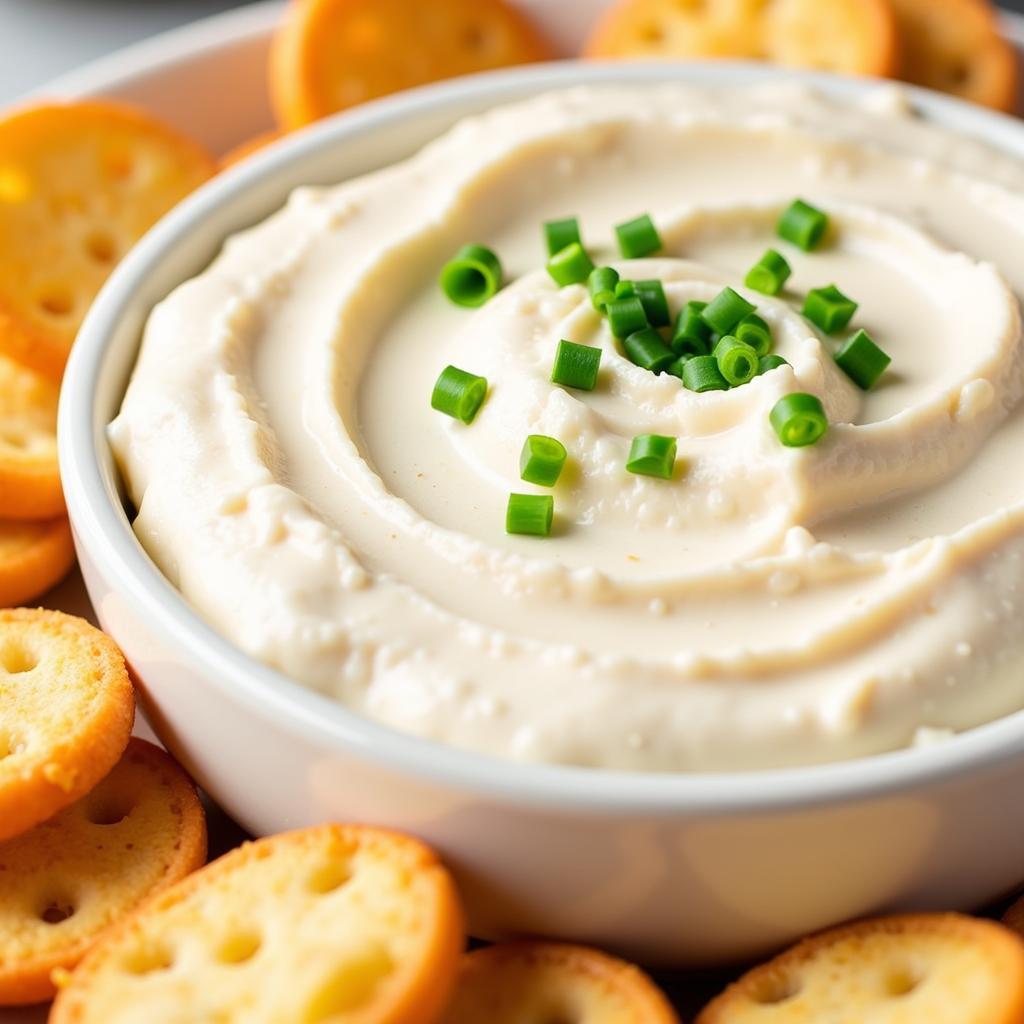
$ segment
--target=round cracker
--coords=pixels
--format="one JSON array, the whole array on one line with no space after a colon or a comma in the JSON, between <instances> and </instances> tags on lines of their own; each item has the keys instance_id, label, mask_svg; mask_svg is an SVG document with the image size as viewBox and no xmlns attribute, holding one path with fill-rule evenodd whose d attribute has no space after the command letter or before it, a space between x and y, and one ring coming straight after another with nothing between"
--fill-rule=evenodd
<instances>
[{"instance_id":1,"label":"round cracker","mask_svg":"<svg viewBox=\"0 0 1024 1024\"><path fill-rule=\"evenodd\" d=\"M891 0L902 39L902 46L899 76L909 82L949 93L970 101L1008 112L1016 107L1018 87L1017 59L1012 45L1002 37L994 7L985 0Z\"/></svg>"},{"instance_id":2,"label":"round cracker","mask_svg":"<svg viewBox=\"0 0 1024 1024\"><path fill-rule=\"evenodd\" d=\"M167 1019L165 1009L173 1005L176 1020L216 1021L220 1024L279 1024L283 1021L332 1024L430 1024L442 1011L455 977L464 942L461 913L452 880L431 850L412 838L368 827L324 825L243 845L147 902L86 956L54 1003L50 1024L122 1024Z\"/></svg>"},{"instance_id":3,"label":"round cracker","mask_svg":"<svg viewBox=\"0 0 1024 1024\"><path fill-rule=\"evenodd\" d=\"M705 1008L695 1024L794 1024L821 1020L844 1024L1017 1024L1024 1019L1024 940L995 922L953 914L917 914L867 920L813 936L773 960L749 972Z\"/></svg>"},{"instance_id":4,"label":"round cracker","mask_svg":"<svg viewBox=\"0 0 1024 1024\"><path fill-rule=\"evenodd\" d=\"M63 517L55 520L39 522L10 520L0 520L0 607L8 607L24 604L37 598L63 579L75 563L75 554L69 522Z\"/></svg>"},{"instance_id":5,"label":"round cracker","mask_svg":"<svg viewBox=\"0 0 1024 1024\"><path fill-rule=\"evenodd\" d=\"M550 58L548 48L527 18L506 0L433 0L429 3L409 3L404 0L305 0L292 4L273 41L270 71L271 97L279 125L292 130L361 102L437 80Z\"/></svg>"},{"instance_id":6,"label":"round cracker","mask_svg":"<svg viewBox=\"0 0 1024 1024\"><path fill-rule=\"evenodd\" d=\"M0 612L0 837L6 840L40 823L89 792L116 764L128 743L134 715L133 691L121 652L107 636L80 618L41 609L6 609Z\"/></svg>"},{"instance_id":7,"label":"round cracker","mask_svg":"<svg viewBox=\"0 0 1024 1024\"><path fill-rule=\"evenodd\" d=\"M595 58L640 58L685 59L718 58L765 60L781 64L862 75L886 76L896 70L898 41L895 20L886 0L776 0L771 4L736 3L732 0L620 0L597 22L584 47L584 55Z\"/></svg>"},{"instance_id":8,"label":"round cracker","mask_svg":"<svg viewBox=\"0 0 1024 1024\"><path fill-rule=\"evenodd\" d=\"M593 949L572 945L540 941L498 944L464 956L454 995L442 1020L442 1024L522 1024L526 1022L580 1021L589 1024L677 1024L678 1018L664 995L639 968Z\"/></svg>"},{"instance_id":9,"label":"round cracker","mask_svg":"<svg viewBox=\"0 0 1024 1024\"><path fill-rule=\"evenodd\" d=\"M65 510L57 457L56 426L59 385L54 381L0 355L0 518L31 519L48 519L63 515Z\"/></svg>"},{"instance_id":10,"label":"round cracker","mask_svg":"<svg viewBox=\"0 0 1024 1024\"><path fill-rule=\"evenodd\" d=\"M133 737L117 765L88 795L24 834L0 844L0 1006L39 1002L55 995L51 972L74 967L105 930L144 900L202 866L206 856L206 831L204 810L189 777L163 749Z\"/></svg>"},{"instance_id":11,"label":"round cracker","mask_svg":"<svg viewBox=\"0 0 1024 1024\"><path fill-rule=\"evenodd\" d=\"M83 316L116 262L163 214L215 172L214 161L200 147L141 112L102 100L30 107L0 118L0 351L39 372L59 378Z\"/></svg>"}]
</instances>

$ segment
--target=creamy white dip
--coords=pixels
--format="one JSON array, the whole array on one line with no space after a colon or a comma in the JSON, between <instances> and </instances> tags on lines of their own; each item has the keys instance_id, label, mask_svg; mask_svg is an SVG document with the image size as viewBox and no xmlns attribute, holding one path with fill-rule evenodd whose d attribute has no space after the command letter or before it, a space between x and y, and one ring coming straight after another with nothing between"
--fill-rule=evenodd
<instances>
[{"instance_id":1,"label":"creamy white dip","mask_svg":"<svg viewBox=\"0 0 1024 1024\"><path fill-rule=\"evenodd\" d=\"M792 87L714 92L675 87L562 91L466 120L410 161L329 190L301 189L267 222L231 239L212 266L156 307L111 440L137 512L135 532L163 572L206 619L247 653L363 714L424 737L508 758L631 769L712 770L807 764L866 755L981 724L1024 706L1024 374L1019 304L1024 264L1024 166L917 118L890 86L855 108ZM730 392L693 393L627 362L580 285L559 289L543 270L542 221L578 215L591 254L633 278L663 278L673 311L730 283L757 303L789 364ZM877 391L860 392L832 361L834 346L797 314L803 292L832 282L861 303L856 319L894 359ZM559 437L571 460L555 490L556 528L548 539L506 536L503 516L509 491L538 491L519 479L519 449L530 432ZM468 240L500 253L511 284L476 312L450 305L435 284L440 265ZM792 390L818 394L833 426L817 447L785 449L768 424L772 404ZM492 391L468 428L430 409L432 383L447 363L487 377ZM834 239L807 255L774 239L777 214L798 194L830 213ZM568 391L548 382L559 338L600 345L603 371L595 392ZM630 439L641 432L676 436L685 474L670 482L625 472ZM665 239L664 255L627 264L615 258L612 226L648 211ZM743 289L743 276L769 244L782 248L795 270L787 293L774 300Z\"/></svg>"}]
</instances>

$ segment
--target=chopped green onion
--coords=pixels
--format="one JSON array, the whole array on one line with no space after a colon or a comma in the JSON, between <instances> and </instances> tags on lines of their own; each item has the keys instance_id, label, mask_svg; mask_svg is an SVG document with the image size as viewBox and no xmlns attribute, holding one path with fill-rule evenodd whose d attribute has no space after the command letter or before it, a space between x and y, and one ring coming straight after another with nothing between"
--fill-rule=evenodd
<instances>
[{"instance_id":1,"label":"chopped green onion","mask_svg":"<svg viewBox=\"0 0 1024 1024\"><path fill-rule=\"evenodd\" d=\"M802 311L803 316L829 334L840 331L848 325L858 307L858 303L848 298L834 285L813 289L807 294Z\"/></svg>"},{"instance_id":2,"label":"chopped green onion","mask_svg":"<svg viewBox=\"0 0 1024 1024\"><path fill-rule=\"evenodd\" d=\"M821 402L816 396L804 393L792 393L779 399L770 412L770 422L783 445L789 447L802 447L816 443L828 430L828 421Z\"/></svg>"},{"instance_id":3,"label":"chopped green onion","mask_svg":"<svg viewBox=\"0 0 1024 1024\"><path fill-rule=\"evenodd\" d=\"M730 287L725 287L706 307L701 314L705 322L715 331L722 335L728 334L741 320L755 311L757 307L745 299Z\"/></svg>"},{"instance_id":4,"label":"chopped green onion","mask_svg":"<svg viewBox=\"0 0 1024 1024\"><path fill-rule=\"evenodd\" d=\"M731 386L739 386L748 382L757 374L758 364L758 355L754 349L734 336L726 335L716 344L713 354L722 375Z\"/></svg>"},{"instance_id":5,"label":"chopped green onion","mask_svg":"<svg viewBox=\"0 0 1024 1024\"><path fill-rule=\"evenodd\" d=\"M576 243L582 244L578 222L577 218L567 218L544 223L544 232L548 256L554 256L571 244Z\"/></svg>"},{"instance_id":6,"label":"chopped green onion","mask_svg":"<svg viewBox=\"0 0 1024 1024\"><path fill-rule=\"evenodd\" d=\"M573 284L585 282L594 269L594 265L586 251L579 242L573 242L561 249L547 261L547 270L550 275L561 288Z\"/></svg>"},{"instance_id":7,"label":"chopped green onion","mask_svg":"<svg viewBox=\"0 0 1024 1024\"><path fill-rule=\"evenodd\" d=\"M861 329L839 347L835 355L835 361L846 374L863 390L871 390L891 362L891 358L878 346L867 332Z\"/></svg>"},{"instance_id":8,"label":"chopped green onion","mask_svg":"<svg viewBox=\"0 0 1024 1024\"><path fill-rule=\"evenodd\" d=\"M703 319L702 314L708 303L691 300L681 309L676 321L670 345L676 353L690 353L694 355L705 355L710 353L712 329Z\"/></svg>"},{"instance_id":9,"label":"chopped green onion","mask_svg":"<svg viewBox=\"0 0 1024 1024\"><path fill-rule=\"evenodd\" d=\"M665 372L678 378L682 379L683 375L683 368L686 362L694 358L694 354L688 353L682 353L666 368Z\"/></svg>"},{"instance_id":10,"label":"chopped green onion","mask_svg":"<svg viewBox=\"0 0 1024 1024\"><path fill-rule=\"evenodd\" d=\"M756 314L750 314L737 324L733 332L734 336L754 349L758 356L762 356L768 353L772 346L772 337L769 325L763 318Z\"/></svg>"},{"instance_id":11,"label":"chopped green onion","mask_svg":"<svg viewBox=\"0 0 1024 1024\"><path fill-rule=\"evenodd\" d=\"M662 241L649 215L644 214L634 219L616 226L615 231L621 253L627 259L641 257L652 254L662 248Z\"/></svg>"},{"instance_id":12,"label":"chopped green onion","mask_svg":"<svg viewBox=\"0 0 1024 1024\"><path fill-rule=\"evenodd\" d=\"M789 365L787 361L781 355L770 353L761 357L758 364L758 376L784 365Z\"/></svg>"},{"instance_id":13,"label":"chopped green onion","mask_svg":"<svg viewBox=\"0 0 1024 1024\"><path fill-rule=\"evenodd\" d=\"M550 495L539 495L511 493L508 502L506 516L506 532L510 534L538 536L549 536L552 527L554 508L554 498Z\"/></svg>"},{"instance_id":14,"label":"chopped green onion","mask_svg":"<svg viewBox=\"0 0 1024 1024\"><path fill-rule=\"evenodd\" d=\"M561 385L587 391L593 390L596 384L601 358L601 349L592 346L582 345L565 340L560 340L551 374L551 382Z\"/></svg>"},{"instance_id":15,"label":"chopped green onion","mask_svg":"<svg viewBox=\"0 0 1024 1024\"><path fill-rule=\"evenodd\" d=\"M642 280L634 282L636 293L641 300L649 322L654 327L668 326L670 322L670 314L667 300L662 282L656 279Z\"/></svg>"},{"instance_id":16,"label":"chopped green onion","mask_svg":"<svg viewBox=\"0 0 1024 1024\"><path fill-rule=\"evenodd\" d=\"M446 296L455 304L467 307L477 307L482 305L498 291L502 282L502 270L499 258L490 250L477 244L468 244L460 248L453 259L443 266L439 279L439 283Z\"/></svg>"},{"instance_id":17,"label":"chopped green onion","mask_svg":"<svg viewBox=\"0 0 1024 1024\"><path fill-rule=\"evenodd\" d=\"M486 396L488 385L486 378L471 374L449 364L441 373L437 379L432 393L431 404L432 408L469 425L475 417Z\"/></svg>"},{"instance_id":18,"label":"chopped green onion","mask_svg":"<svg viewBox=\"0 0 1024 1024\"><path fill-rule=\"evenodd\" d=\"M618 282L615 291L615 298L627 298L637 296L636 282L627 279L623 279Z\"/></svg>"},{"instance_id":19,"label":"chopped green onion","mask_svg":"<svg viewBox=\"0 0 1024 1024\"><path fill-rule=\"evenodd\" d=\"M658 332L651 326L626 336L623 342L623 347L628 358L636 365L657 374L666 369L675 359L674 353L665 343Z\"/></svg>"},{"instance_id":20,"label":"chopped green onion","mask_svg":"<svg viewBox=\"0 0 1024 1024\"><path fill-rule=\"evenodd\" d=\"M782 214L777 225L777 232L780 237L807 252L816 248L822 240L829 223L828 215L800 199L796 199Z\"/></svg>"},{"instance_id":21,"label":"chopped green onion","mask_svg":"<svg viewBox=\"0 0 1024 1024\"><path fill-rule=\"evenodd\" d=\"M764 294L774 296L781 291L792 272L789 264L782 255L773 249L769 248L747 274L744 282L747 287Z\"/></svg>"},{"instance_id":22,"label":"chopped green onion","mask_svg":"<svg viewBox=\"0 0 1024 1024\"><path fill-rule=\"evenodd\" d=\"M605 314L607 303L615 299L615 290L619 280L619 273L611 267L599 267L592 271L588 279L588 288L594 308L601 314Z\"/></svg>"},{"instance_id":23,"label":"chopped green onion","mask_svg":"<svg viewBox=\"0 0 1024 1024\"><path fill-rule=\"evenodd\" d=\"M664 479L671 479L675 464L677 448L677 438L650 434L634 436L625 469L632 473Z\"/></svg>"},{"instance_id":24,"label":"chopped green onion","mask_svg":"<svg viewBox=\"0 0 1024 1024\"><path fill-rule=\"evenodd\" d=\"M636 296L626 298L616 299L606 304L606 313L610 329L616 338L622 339L635 332L641 330L648 325L647 317L641 299Z\"/></svg>"},{"instance_id":25,"label":"chopped green onion","mask_svg":"<svg viewBox=\"0 0 1024 1024\"><path fill-rule=\"evenodd\" d=\"M728 382L722 375L715 357L711 355L697 355L690 359L684 364L682 379L684 385L688 390L700 393L715 390L728 390L730 386Z\"/></svg>"},{"instance_id":26,"label":"chopped green onion","mask_svg":"<svg viewBox=\"0 0 1024 1024\"><path fill-rule=\"evenodd\" d=\"M520 461L520 475L524 481L541 486L553 487L558 480L567 458L567 453L563 444L556 439L548 436L531 434L527 438L522 449Z\"/></svg>"}]
</instances>

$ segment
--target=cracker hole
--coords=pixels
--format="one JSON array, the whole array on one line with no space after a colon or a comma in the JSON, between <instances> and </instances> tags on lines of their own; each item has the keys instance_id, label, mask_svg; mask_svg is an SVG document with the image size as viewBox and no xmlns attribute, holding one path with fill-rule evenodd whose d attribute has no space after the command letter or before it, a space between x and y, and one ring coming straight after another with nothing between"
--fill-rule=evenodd
<instances>
[{"instance_id":1,"label":"cracker hole","mask_svg":"<svg viewBox=\"0 0 1024 1024\"><path fill-rule=\"evenodd\" d=\"M74 307L74 298L70 290L64 287L55 286L46 290L39 295L37 301L39 309L50 316L59 317L64 317L71 313Z\"/></svg>"},{"instance_id":2,"label":"cracker hole","mask_svg":"<svg viewBox=\"0 0 1024 1024\"><path fill-rule=\"evenodd\" d=\"M47 901L40 910L38 915L41 921L51 925L57 925L70 918L76 913L76 907L71 901L61 898L54 898Z\"/></svg>"},{"instance_id":3,"label":"cracker hole","mask_svg":"<svg viewBox=\"0 0 1024 1024\"><path fill-rule=\"evenodd\" d=\"M168 969L173 966L174 960L173 954L167 946L160 944L155 944L136 948L128 953L123 962L125 970L129 973L136 975L145 975Z\"/></svg>"},{"instance_id":4,"label":"cracker hole","mask_svg":"<svg viewBox=\"0 0 1024 1024\"><path fill-rule=\"evenodd\" d=\"M108 797L104 799L98 799L89 805L86 812L86 817L89 822L98 826L112 826L120 823L128 817L133 808L133 802L126 798Z\"/></svg>"},{"instance_id":5,"label":"cracker hole","mask_svg":"<svg viewBox=\"0 0 1024 1024\"><path fill-rule=\"evenodd\" d=\"M10 642L0 647L0 667L9 674L21 674L33 670L38 664L38 658L19 644Z\"/></svg>"},{"instance_id":6,"label":"cracker hole","mask_svg":"<svg viewBox=\"0 0 1024 1024\"><path fill-rule=\"evenodd\" d=\"M907 995L914 991L920 984L922 979L918 972L906 967L891 969L885 977L884 984L885 991L888 996L895 998L899 998Z\"/></svg>"},{"instance_id":7,"label":"cracker hole","mask_svg":"<svg viewBox=\"0 0 1024 1024\"><path fill-rule=\"evenodd\" d=\"M32 181L26 173L15 167L0 167L0 201L12 204L19 204L28 200L32 194Z\"/></svg>"},{"instance_id":8,"label":"cracker hole","mask_svg":"<svg viewBox=\"0 0 1024 1024\"><path fill-rule=\"evenodd\" d=\"M0 442L12 448L19 449L23 449L27 447L29 443L29 439L27 435L10 428L0 429Z\"/></svg>"},{"instance_id":9,"label":"cracker hole","mask_svg":"<svg viewBox=\"0 0 1024 1024\"><path fill-rule=\"evenodd\" d=\"M653 22L645 23L640 29L639 32L641 40L646 44L655 45L662 43L665 39L665 31L661 24Z\"/></svg>"},{"instance_id":10,"label":"cracker hole","mask_svg":"<svg viewBox=\"0 0 1024 1024\"><path fill-rule=\"evenodd\" d=\"M341 861L333 861L320 866L309 876L308 887L311 892L323 895L336 890L346 883L351 877L351 873L348 863Z\"/></svg>"},{"instance_id":11,"label":"cracker hole","mask_svg":"<svg viewBox=\"0 0 1024 1024\"><path fill-rule=\"evenodd\" d=\"M131 154L122 150L113 150L106 154L103 161L104 170L107 176L116 181L126 181L132 177L136 168L135 160Z\"/></svg>"},{"instance_id":12,"label":"cracker hole","mask_svg":"<svg viewBox=\"0 0 1024 1024\"><path fill-rule=\"evenodd\" d=\"M393 962L386 950L377 945L372 945L336 968L318 987L307 1005L303 1018L304 1024L318 1024L342 1014L351 1013L366 1005L373 997L380 983L393 970Z\"/></svg>"},{"instance_id":13,"label":"cracker hole","mask_svg":"<svg viewBox=\"0 0 1024 1024\"><path fill-rule=\"evenodd\" d=\"M85 240L85 247L88 254L94 262L106 265L112 264L116 260L117 249L114 239L108 232L97 231L88 235Z\"/></svg>"},{"instance_id":14,"label":"cracker hole","mask_svg":"<svg viewBox=\"0 0 1024 1024\"><path fill-rule=\"evenodd\" d=\"M801 990L801 984L797 978L785 975L768 975L757 979L753 987L752 996L755 1002L762 1005L774 1005L783 1003L795 997Z\"/></svg>"},{"instance_id":15,"label":"cracker hole","mask_svg":"<svg viewBox=\"0 0 1024 1024\"><path fill-rule=\"evenodd\" d=\"M258 933L252 930L238 930L228 935L221 943L217 950L217 959L222 963L228 965L242 964L252 959L262 946L262 938Z\"/></svg>"}]
</instances>

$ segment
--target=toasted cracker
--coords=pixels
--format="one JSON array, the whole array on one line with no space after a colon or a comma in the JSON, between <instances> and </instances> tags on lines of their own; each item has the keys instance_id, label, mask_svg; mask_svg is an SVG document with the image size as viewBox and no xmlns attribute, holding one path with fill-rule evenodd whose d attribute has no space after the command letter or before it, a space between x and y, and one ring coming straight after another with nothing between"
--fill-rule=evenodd
<instances>
[{"instance_id":1,"label":"toasted cracker","mask_svg":"<svg viewBox=\"0 0 1024 1024\"><path fill-rule=\"evenodd\" d=\"M128 742L134 715L133 692L122 655L111 640L84 620L58 612L38 609L6 609L0 613L0 840L22 833L82 797L114 767Z\"/></svg>"},{"instance_id":2,"label":"toasted cracker","mask_svg":"<svg viewBox=\"0 0 1024 1024\"><path fill-rule=\"evenodd\" d=\"M584 55L595 58L640 58L685 59L718 58L765 60L781 64L854 74L883 76L893 73L897 66L897 36L895 20L886 0L776 0L771 4L716 0L620 0L598 21L585 44Z\"/></svg>"},{"instance_id":3,"label":"toasted cracker","mask_svg":"<svg viewBox=\"0 0 1024 1024\"><path fill-rule=\"evenodd\" d=\"M985 0L890 0L896 15L902 41L899 74L906 81L952 94L970 101L1005 111L1012 111L1016 105L1018 89L1018 63L1013 47L1001 34L995 8Z\"/></svg>"},{"instance_id":4,"label":"toasted cracker","mask_svg":"<svg viewBox=\"0 0 1024 1024\"><path fill-rule=\"evenodd\" d=\"M34 372L0 355L0 518L47 519L63 515L65 510L57 458L56 427L59 386L50 378Z\"/></svg>"},{"instance_id":5,"label":"toasted cracker","mask_svg":"<svg viewBox=\"0 0 1024 1024\"><path fill-rule=\"evenodd\" d=\"M220 1024L277 1024L287 1021L333 1024L430 1024L442 1010L455 977L464 940L461 915L453 883L433 853L416 840L381 830L355 826L325 825L246 844L150 900L87 955L58 996L51 1013L50 1024L166 1024L183 1021L216 1021Z\"/></svg>"},{"instance_id":6,"label":"toasted cracker","mask_svg":"<svg viewBox=\"0 0 1024 1024\"><path fill-rule=\"evenodd\" d=\"M773 960L749 972L716 999L698 1016L696 1024L803 1024L820 1021L839 1024L1019 1024L1024 1018L1024 940L995 922L953 914L917 914L867 920L812 936Z\"/></svg>"},{"instance_id":7,"label":"toasted cracker","mask_svg":"<svg viewBox=\"0 0 1024 1024\"><path fill-rule=\"evenodd\" d=\"M271 95L279 125L290 130L370 99L441 79L546 59L550 56L546 44L525 16L506 0L431 0L430 4L396 0L294 0L273 42L270 73Z\"/></svg>"},{"instance_id":8,"label":"toasted cracker","mask_svg":"<svg viewBox=\"0 0 1024 1024\"><path fill-rule=\"evenodd\" d=\"M206 855L205 815L197 794L186 774L164 750L135 737L114 769L85 797L24 834L0 844L0 1005L26 1004L52 998L56 991L50 975L56 970L73 968L106 929L145 899L202 866Z\"/></svg>"},{"instance_id":9,"label":"toasted cracker","mask_svg":"<svg viewBox=\"0 0 1024 1024\"><path fill-rule=\"evenodd\" d=\"M0 607L11 607L24 604L38 598L67 575L75 562L75 553L68 519L62 518L39 522L11 520L0 520Z\"/></svg>"},{"instance_id":10,"label":"toasted cracker","mask_svg":"<svg viewBox=\"0 0 1024 1024\"><path fill-rule=\"evenodd\" d=\"M454 995L442 1020L442 1024L522 1024L526 1022L580 1021L589 1024L677 1024L678 1019L664 995L639 968L593 949L551 942L520 942L495 945L464 956Z\"/></svg>"},{"instance_id":11,"label":"toasted cracker","mask_svg":"<svg viewBox=\"0 0 1024 1024\"><path fill-rule=\"evenodd\" d=\"M91 101L27 107L0 119L0 351L34 370L58 379L86 311L116 262L162 215L215 171L214 160L199 147L142 112L108 102Z\"/></svg>"}]
</instances>

